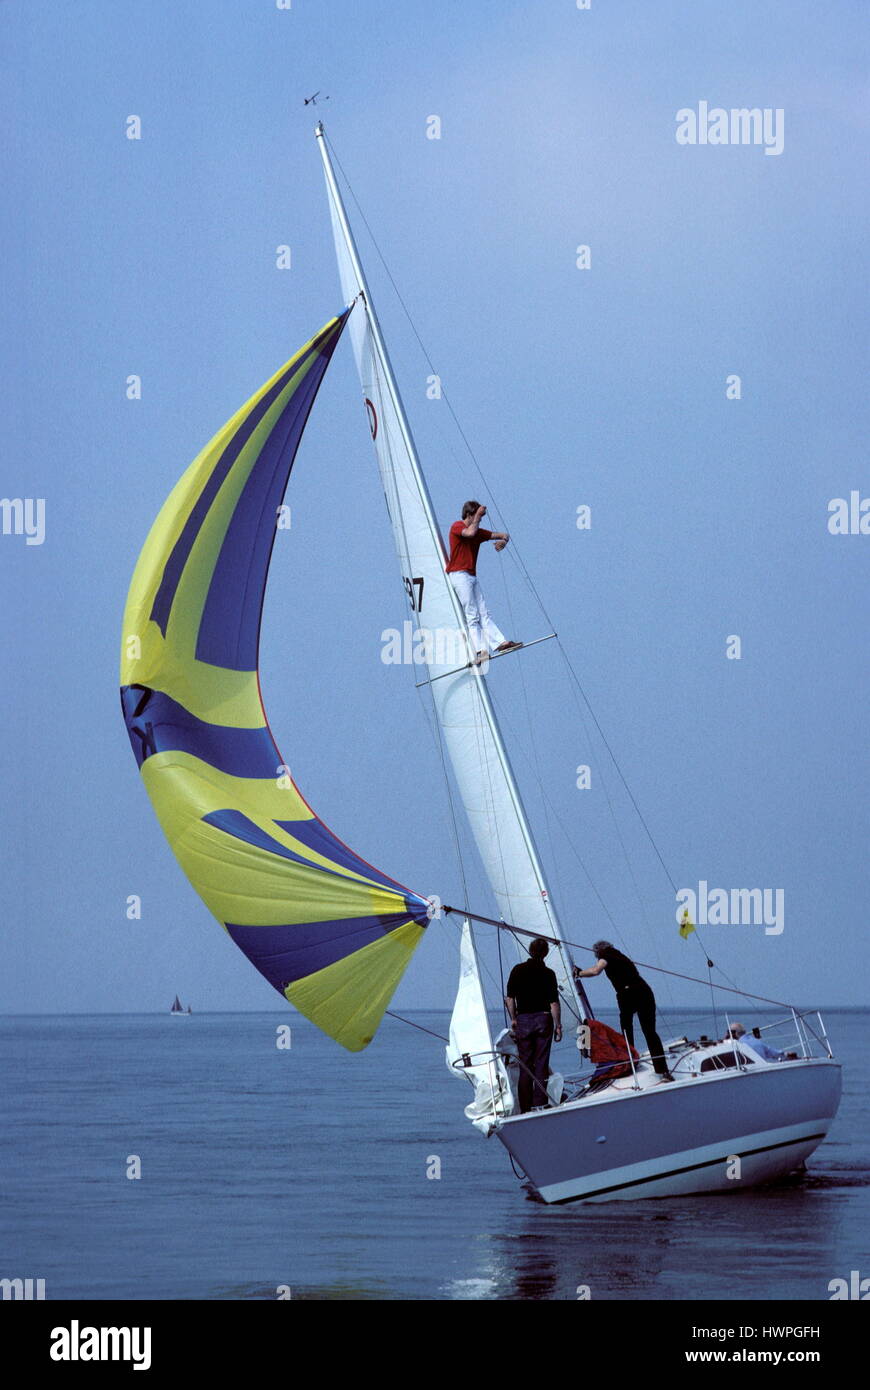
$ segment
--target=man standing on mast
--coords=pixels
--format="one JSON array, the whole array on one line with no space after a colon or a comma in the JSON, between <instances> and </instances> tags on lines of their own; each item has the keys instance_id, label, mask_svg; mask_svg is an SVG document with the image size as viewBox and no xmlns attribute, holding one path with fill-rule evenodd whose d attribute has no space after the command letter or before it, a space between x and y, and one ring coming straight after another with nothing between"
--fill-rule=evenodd
<instances>
[{"instance_id":1,"label":"man standing on mast","mask_svg":"<svg viewBox=\"0 0 870 1390\"><path fill-rule=\"evenodd\" d=\"M506 639L491 619L476 575L476 562L478 550L483 542L493 540L497 551L503 550L510 539L508 533L497 533L481 528L480 523L486 512L486 507L475 500L469 500L462 507L462 519L453 523L449 530L450 556L446 569L463 609L469 631L472 648L478 663L493 653L507 652L521 647L522 643Z\"/></svg>"}]
</instances>

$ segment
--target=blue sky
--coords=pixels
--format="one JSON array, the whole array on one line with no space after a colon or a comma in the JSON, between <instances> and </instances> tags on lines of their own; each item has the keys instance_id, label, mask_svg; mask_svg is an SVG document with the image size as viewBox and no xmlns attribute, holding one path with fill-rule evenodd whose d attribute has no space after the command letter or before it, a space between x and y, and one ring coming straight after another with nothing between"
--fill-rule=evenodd
<instances>
[{"instance_id":1,"label":"blue sky","mask_svg":"<svg viewBox=\"0 0 870 1390\"><path fill-rule=\"evenodd\" d=\"M807 1003L862 1004L868 891L867 590L870 536L830 536L829 499L870 491L866 457L867 10L859 3L603 3L342 3L94 3L50 7L9 0L0 7L6 165L3 371L8 384L2 496L46 498L45 544L0 535L4 600L2 796L5 953L0 1009L14 1012L163 1009L177 991L196 1008L283 1007L211 919L176 867L138 779L117 704L117 649L125 593L140 545L172 484L217 427L341 305L322 176L305 96L321 87L328 132L483 469L481 482L442 403L426 400L427 368L366 235L359 239L436 503L446 526L469 494L494 499L573 661L677 884L784 889L785 929L776 937L752 925L707 928L707 949L748 990ZM279 537L265 610L261 670L270 722L303 792L329 825L371 861L423 893L460 893L445 790L412 671L381 664L381 632L405 618L401 588L347 342L333 359L291 479L292 530ZM575 941L611 936L639 959L696 974L704 956L675 933L673 895L597 741L584 732L554 643L503 662L491 678L563 917ZM699 103L783 109L785 148L678 146L675 113ZM400 989L396 1007L450 1006L455 982L454 929L434 925ZM545 622L510 554L485 556L480 570L497 621L521 637L541 636ZM467 846L469 895L484 914L492 904ZM563 823L612 916L607 919L558 823ZM687 986L661 985L662 1003L698 1001ZM578 792L574 768L589 762L594 786ZM727 374L741 375L742 400L725 400ZM142 400L124 398L128 374L142 375ZM292 270L274 268L278 245L292 246ZM124 138L128 115L142 118L142 140ZM592 506L592 529L577 531L576 507ZM143 899L141 922L124 916L131 893ZM725 659L729 635L742 637L742 660ZM575 268L577 245L591 246L591 270ZM430 115L442 118L441 140L425 138Z\"/></svg>"}]
</instances>

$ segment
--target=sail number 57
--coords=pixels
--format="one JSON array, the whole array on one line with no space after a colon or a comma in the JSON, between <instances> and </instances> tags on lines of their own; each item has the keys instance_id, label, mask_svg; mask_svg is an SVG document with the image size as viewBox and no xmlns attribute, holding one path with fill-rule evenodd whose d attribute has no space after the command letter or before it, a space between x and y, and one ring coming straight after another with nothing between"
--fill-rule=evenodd
<instances>
[{"instance_id":1,"label":"sail number 57","mask_svg":"<svg viewBox=\"0 0 870 1390\"><path fill-rule=\"evenodd\" d=\"M422 607L424 583L424 577L418 577L411 579L404 577L404 584L411 604L412 610L418 613L422 611Z\"/></svg>"}]
</instances>

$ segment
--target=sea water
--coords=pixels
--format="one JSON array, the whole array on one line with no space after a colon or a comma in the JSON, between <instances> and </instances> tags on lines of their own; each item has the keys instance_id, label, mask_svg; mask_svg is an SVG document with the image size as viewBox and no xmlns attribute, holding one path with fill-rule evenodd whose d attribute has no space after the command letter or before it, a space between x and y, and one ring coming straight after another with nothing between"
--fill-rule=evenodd
<instances>
[{"instance_id":1,"label":"sea water","mask_svg":"<svg viewBox=\"0 0 870 1390\"><path fill-rule=\"evenodd\" d=\"M446 1070L442 1041L419 1029L446 1034L447 1014L414 1013L415 1028L388 1018L365 1053L347 1054L295 1013L26 1017L0 1019L4 1061L0 1220L0 1278L45 1279L45 1299L276 1299L364 1299L387 1300L576 1299L585 1286L593 1300L829 1300L831 1280L870 1276L870 1112L864 1067L870 1014L829 1009L824 1016L835 1053L844 1065L844 1092L837 1120L803 1174L766 1189L711 1196L547 1207L527 1197L500 1142L480 1136L462 1115L471 1088ZM577 1055L569 1041L553 1055L559 1070L577 1070ZM666 1038L678 1030L662 1010L659 1029ZM697 1015L695 1033L710 1031L710 1017Z\"/></svg>"}]
</instances>

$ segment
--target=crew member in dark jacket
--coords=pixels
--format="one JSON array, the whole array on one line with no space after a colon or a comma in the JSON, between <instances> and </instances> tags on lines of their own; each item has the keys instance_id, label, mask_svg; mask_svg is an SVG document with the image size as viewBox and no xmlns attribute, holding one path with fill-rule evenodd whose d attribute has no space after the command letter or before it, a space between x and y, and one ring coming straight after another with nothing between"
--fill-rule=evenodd
<instances>
[{"instance_id":1,"label":"crew member in dark jacket","mask_svg":"<svg viewBox=\"0 0 870 1390\"><path fill-rule=\"evenodd\" d=\"M620 1026L630 1047L634 1045L633 1019L636 1013L656 1072L665 1081L672 1081L661 1040L656 1030L656 1001L651 987L640 975L633 961L608 942L600 941L593 944L593 951L597 958L595 965L585 970L575 967L574 974L577 979L591 978L605 972L616 992Z\"/></svg>"},{"instance_id":2,"label":"crew member in dark jacket","mask_svg":"<svg viewBox=\"0 0 870 1390\"><path fill-rule=\"evenodd\" d=\"M535 938L529 946L529 959L513 968L508 981L506 1000L521 1066L518 1087L520 1113L548 1105L547 1084L550 1051L553 1038L558 1042L562 1038L560 1006L556 974L543 963L550 947L545 939Z\"/></svg>"}]
</instances>

